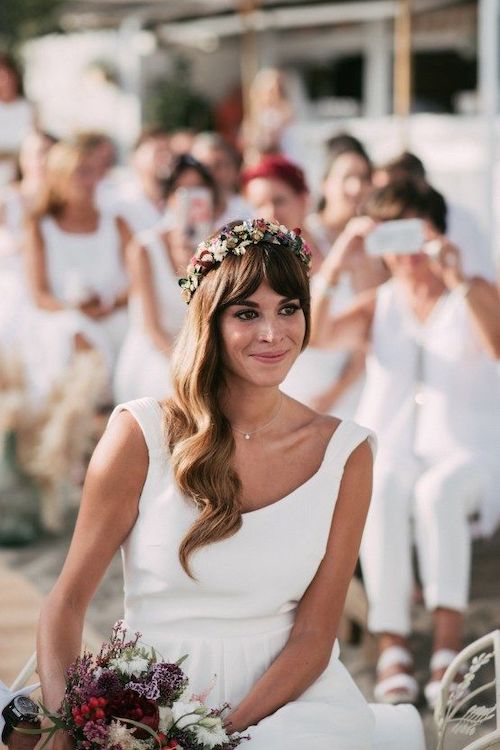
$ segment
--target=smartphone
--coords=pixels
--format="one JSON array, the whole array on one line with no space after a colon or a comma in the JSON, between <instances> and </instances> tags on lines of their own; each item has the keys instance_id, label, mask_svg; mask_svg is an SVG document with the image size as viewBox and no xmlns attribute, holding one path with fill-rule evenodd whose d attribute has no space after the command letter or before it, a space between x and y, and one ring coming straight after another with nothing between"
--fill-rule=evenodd
<instances>
[{"instance_id":1,"label":"smartphone","mask_svg":"<svg viewBox=\"0 0 500 750\"><path fill-rule=\"evenodd\" d=\"M191 188L179 188L176 190L177 206L177 225L190 242L195 247L210 235L213 227L213 215L214 209L212 195L209 189L204 187L195 187Z\"/></svg>"},{"instance_id":2,"label":"smartphone","mask_svg":"<svg viewBox=\"0 0 500 750\"><path fill-rule=\"evenodd\" d=\"M421 249L425 242L424 225L422 219L402 219L400 220L386 221L379 224L365 237L365 249L368 254L378 256L386 254L396 254L401 255L418 253Z\"/></svg>"}]
</instances>

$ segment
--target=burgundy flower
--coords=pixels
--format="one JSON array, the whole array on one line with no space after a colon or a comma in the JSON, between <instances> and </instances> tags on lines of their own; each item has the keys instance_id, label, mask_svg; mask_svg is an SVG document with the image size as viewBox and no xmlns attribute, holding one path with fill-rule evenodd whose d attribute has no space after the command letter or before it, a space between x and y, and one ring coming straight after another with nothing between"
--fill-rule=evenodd
<instances>
[{"instance_id":1,"label":"burgundy flower","mask_svg":"<svg viewBox=\"0 0 500 750\"><path fill-rule=\"evenodd\" d=\"M157 705L152 701L139 694L133 690L126 689L112 698L106 707L106 713L110 719L114 717L116 718L129 719L140 722L146 725L154 731L158 731L159 721L159 713ZM150 736L146 730L137 727L134 732L135 737L139 739L148 739Z\"/></svg>"}]
</instances>

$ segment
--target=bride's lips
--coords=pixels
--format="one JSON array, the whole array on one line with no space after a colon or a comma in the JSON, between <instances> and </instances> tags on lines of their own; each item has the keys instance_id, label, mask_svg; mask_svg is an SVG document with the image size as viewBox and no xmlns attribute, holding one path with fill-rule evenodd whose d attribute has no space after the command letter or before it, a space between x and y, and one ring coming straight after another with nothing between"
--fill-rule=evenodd
<instances>
[{"instance_id":1,"label":"bride's lips","mask_svg":"<svg viewBox=\"0 0 500 750\"><path fill-rule=\"evenodd\" d=\"M263 363L270 364L281 362L285 358L288 353L286 349L285 351L274 352L262 353L258 353L250 355L250 356L258 361Z\"/></svg>"}]
</instances>

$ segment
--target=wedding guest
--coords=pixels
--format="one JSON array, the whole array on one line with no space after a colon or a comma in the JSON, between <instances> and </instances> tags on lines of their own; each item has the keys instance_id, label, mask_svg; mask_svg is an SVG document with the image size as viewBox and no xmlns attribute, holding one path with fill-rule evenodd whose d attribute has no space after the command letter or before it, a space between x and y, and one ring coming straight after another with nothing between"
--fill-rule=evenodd
<instances>
[{"instance_id":1,"label":"wedding guest","mask_svg":"<svg viewBox=\"0 0 500 750\"><path fill-rule=\"evenodd\" d=\"M213 207L217 201L217 192L214 180L210 172L192 157L186 155L178 158L164 186L166 203L172 223L166 230L163 225L136 236L127 251L131 285L131 295L129 307L129 328L117 364L114 382L115 401L119 401L148 396L161 399L172 393L170 361L174 343L184 320L186 308L179 294L178 279L193 253L192 243L175 221L180 212L179 201L179 189L203 187L210 191ZM212 207L210 231L213 227L214 211Z\"/></svg>"},{"instance_id":2,"label":"wedding guest","mask_svg":"<svg viewBox=\"0 0 500 750\"><path fill-rule=\"evenodd\" d=\"M377 672L376 699L383 702L416 701L418 692L408 640L411 631L410 602L413 589L412 564L412 520L415 525L416 542L425 603L433 615L434 645L425 697L433 707L439 691L439 680L461 646L463 614L468 604L472 521L483 535L492 533L500 521L498 445L500 441L500 386L494 360L500 356L500 298L495 288L482 278L464 274L459 249L437 229L445 225L445 214L437 218L435 197L425 184L408 177L376 190L365 203L367 223L358 225L358 241L362 243L375 222L416 216L424 221L426 241L421 251L408 254L383 254L392 278L377 289L360 296L350 309L333 319L321 312L328 307L319 292L313 302L313 320L331 342L357 338L369 348L366 385L356 419L376 430L379 440L372 504L363 539L361 561L369 602L369 627L378 637L380 653ZM335 285L338 273L331 264L322 292Z\"/></svg>"},{"instance_id":3,"label":"wedding guest","mask_svg":"<svg viewBox=\"0 0 500 750\"><path fill-rule=\"evenodd\" d=\"M45 189L29 227L27 254L29 279L32 296L39 311L40 324L50 331L45 367L35 375L49 381L60 374L75 346L96 348L103 353L111 370L126 330L128 282L124 265L124 249L130 235L123 220L98 213L94 201L94 193L98 178L93 162L85 148L75 143L61 142L52 147L47 159ZM66 347L65 357L50 356L50 352L62 347Z\"/></svg>"},{"instance_id":4,"label":"wedding guest","mask_svg":"<svg viewBox=\"0 0 500 750\"><path fill-rule=\"evenodd\" d=\"M341 134L332 138L327 142L326 167L318 211L309 215L306 224L326 256L331 247L351 219L357 215L361 204L371 189L372 164L362 144L350 134Z\"/></svg>"},{"instance_id":5,"label":"wedding guest","mask_svg":"<svg viewBox=\"0 0 500 750\"><path fill-rule=\"evenodd\" d=\"M0 224L2 238L0 242L0 255L14 255L20 262L20 253L27 215L33 211L44 184L47 154L56 141L50 134L40 131L32 131L22 141L18 157L19 171L19 180L4 188L0 193Z\"/></svg>"},{"instance_id":6,"label":"wedding guest","mask_svg":"<svg viewBox=\"0 0 500 750\"><path fill-rule=\"evenodd\" d=\"M75 142L87 151L89 160L92 160L98 180L95 192L95 202L98 209L105 212L113 212L124 182L123 176L120 180L114 172L117 160L116 148L112 138L105 133L97 131L84 131L76 134L74 138Z\"/></svg>"},{"instance_id":7,"label":"wedding guest","mask_svg":"<svg viewBox=\"0 0 500 750\"><path fill-rule=\"evenodd\" d=\"M171 168L172 156L169 135L159 128L143 130L135 145L132 156L132 165L134 177L121 188L116 204L113 208L113 212L125 220L134 234L152 228L161 220L165 210L165 202L162 182L168 177Z\"/></svg>"},{"instance_id":8,"label":"wedding guest","mask_svg":"<svg viewBox=\"0 0 500 750\"><path fill-rule=\"evenodd\" d=\"M492 254L485 234L476 218L467 208L452 201L446 200L447 214L447 235L450 240L459 247L464 270L467 275L478 275L495 284L496 274ZM417 179L427 179L426 169L423 163L415 154L406 151L395 158L376 168L374 172L374 183L380 187L387 185L390 181L411 175Z\"/></svg>"},{"instance_id":9,"label":"wedding guest","mask_svg":"<svg viewBox=\"0 0 500 750\"><path fill-rule=\"evenodd\" d=\"M211 171L218 186L220 201L220 210L215 220L216 226L223 226L233 220L238 219L250 219L253 215L253 209L240 193L240 180L241 158L233 146L217 133L203 132L195 137L191 151L192 155Z\"/></svg>"},{"instance_id":10,"label":"wedding guest","mask_svg":"<svg viewBox=\"0 0 500 750\"><path fill-rule=\"evenodd\" d=\"M20 176L18 181L4 188L0 193L0 298L2 302L0 306L0 349L13 352L18 343L21 330L30 330L26 319L32 305L26 280L24 251L25 247L27 217L32 212L45 184L46 162L48 153L55 141L51 136L40 131L32 131L22 142L18 159Z\"/></svg>"},{"instance_id":11,"label":"wedding guest","mask_svg":"<svg viewBox=\"0 0 500 750\"><path fill-rule=\"evenodd\" d=\"M125 620L128 627L141 632L144 641L174 661L189 652L189 678L193 693L200 694L211 684L210 700L232 704L224 723L232 731L249 731L251 750L288 747L298 742L323 750L370 750L373 746L374 716L339 660L336 632L357 554L370 497L373 436L354 423L321 416L280 392L279 385L307 341L309 325L308 252L295 236L261 220L237 230L238 224L211 238L211 250L200 250L199 261L183 280L183 296L190 306L174 351L174 396L160 404L150 397L118 405L91 462L69 557L57 584L42 607L38 639L38 662L45 704L50 711L58 707L65 690L65 670L80 652L82 627L89 602L117 548L122 547L125 576Z\"/></svg>"},{"instance_id":12,"label":"wedding guest","mask_svg":"<svg viewBox=\"0 0 500 750\"><path fill-rule=\"evenodd\" d=\"M264 68L259 71L252 82L249 97L249 112L246 120L243 124L243 137L247 163L254 163L267 154L278 153L286 153L289 128L294 116L292 107L286 91L284 74L281 70L274 68Z\"/></svg>"},{"instance_id":13,"label":"wedding guest","mask_svg":"<svg viewBox=\"0 0 500 750\"><path fill-rule=\"evenodd\" d=\"M352 416L355 406L352 386L364 370L364 353L347 350L341 352L326 347L310 345L295 362L283 384L284 392L304 402L321 413L334 413L338 416ZM309 204L309 192L302 169L280 155L267 155L257 165L246 169L242 176L245 194L253 206L256 214L268 220L273 220L288 227L303 227ZM312 289L315 285L315 275L321 267L323 256L306 228L302 232L312 251Z\"/></svg>"},{"instance_id":14,"label":"wedding guest","mask_svg":"<svg viewBox=\"0 0 500 750\"><path fill-rule=\"evenodd\" d=\"M357 225L365 223L366 219L357 216L363 201L371 189L371 162L362 144L350 134L341 134L330 139L327 144L328 162L323 185L323 193L318 212L309 215L306 219L305 226L325 255L324 266L314 280L313 291L322 284L324 278L329 275L331 266L338 270L339 276L335 291L327 303L327 294L323 295L324 303L323 315L328 308L331 316L335 316L348 307L355 295L367 289L373 288L387 279L388 273L383 262L366 254L363 244L357 240ZM333 352L328 342L322 335L322 331L315 326L310 345L325 353L333 364L335 376L322 381L322 386L315 394L312 403L317 410L336 414L348 418L354 415L363 388L365 355L364 348L347 341L342 351ZM318 366L315 372L327 372Z\"/></svg>"},{"instance_id":15,"label":"wedding guest","mask_svg":"<svg viewBox=\"0 0 500 750\"><path fill-rule=\"evenodd\" d=\"M7 184L15 177L15 163L17 154L23 140L35 126L35 117L33 105L24 97L21 71L13 57L6 53L0 53L0 185Z\"/></svg>"},{"instance_id":16,"label":"wedding guest","mask_svg":"<svg viewBox=\"0 0 500 750\"><path fill-rule=\"evenodd\" d=\"M303 170L297 165L281 155L266 155L258 164L246 168L242 174L242 184L245 196L252 208L255 215L288 227L300 227L305 240L308 244L312 253L313 273L318 269L323 257L312 236L304 226L310 199L309 190Z\"/></svg>"}]
</instances>

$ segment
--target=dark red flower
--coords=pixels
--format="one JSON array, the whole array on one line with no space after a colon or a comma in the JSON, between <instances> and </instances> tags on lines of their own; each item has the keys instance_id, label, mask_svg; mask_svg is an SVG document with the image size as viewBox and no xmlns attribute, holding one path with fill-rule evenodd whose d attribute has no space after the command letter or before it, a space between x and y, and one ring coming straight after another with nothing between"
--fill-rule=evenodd
<instances>
[{"instance_id":1,"label":"dark red flower","mask_svg":"<svg viewBox=\"0 0 500 750\"><path fill-rule=\"evenodd\" d=\"M300 227L297 227L293 229L294 234L298 236L300 236L302 231Z\"/></svg>"},{"instance_id":2,"label":"dark red flower","mask_svg":"<svg viewBox=\"0 0 500 750\"><path fill-rule=\"evenodd\" d=\"M154 731L157 731L159 724L159 713L158 708L155 702L144 697L132 690L126 689L118 695L113 697L105 708L106 714L109 718L113 718L131 719L143 723ZM145 729L135 728L134 736L140 739L148 739L150 736Z\"/></svg>"}]
</instances>

